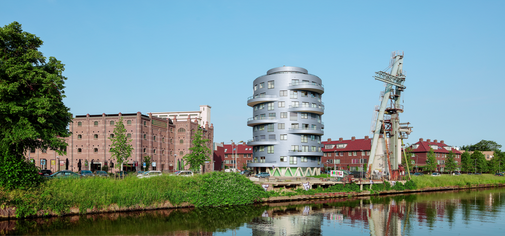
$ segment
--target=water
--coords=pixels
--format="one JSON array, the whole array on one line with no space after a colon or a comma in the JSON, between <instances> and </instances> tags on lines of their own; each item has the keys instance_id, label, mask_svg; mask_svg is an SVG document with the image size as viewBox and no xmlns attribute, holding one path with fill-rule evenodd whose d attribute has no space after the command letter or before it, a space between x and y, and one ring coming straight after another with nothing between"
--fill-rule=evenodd
<instances>
[{"instance_id":1,"label":"water","mask_svg":"<svg viewBox=\"0 0 505 236\"><path fill-rule=\"evenodd\" d=\"M380 197L337 199L280 203L266 205L214 208L165 210L107 214L9 221L0 221L0 234L33 235L217 235L221 236L234 235L369 235L377 236L414 235L503 235L505 214L505 188L440 192Z\"/></svg>"}]
</instances>

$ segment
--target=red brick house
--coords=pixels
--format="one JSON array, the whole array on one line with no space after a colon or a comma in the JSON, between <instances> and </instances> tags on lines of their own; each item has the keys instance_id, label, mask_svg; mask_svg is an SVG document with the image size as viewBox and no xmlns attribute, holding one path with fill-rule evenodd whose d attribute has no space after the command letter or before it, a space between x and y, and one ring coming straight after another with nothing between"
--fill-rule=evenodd
<instances>
[{"instance_id":1,"label":"red brick house","mask_svg":"<svg viewBox=\"0 0 505 236\"><path fill-rule=\"evenodd\" d=\"M240 170L243 170L245 166L253 160L252 156L253 152L253 147L249 146L244 143L240 144L226 144L222 143L216 145L214 152L214 159L215 163L214 170L218 171L223 170L227 167L228 168L233 168L235 167Z\"/></svg>"},{"instance_id":2,"label":"red brick house","mask_svg":"<svg viewBox=\"0 0 505 236\"><path fill-rule=\"evenodd\" d=\"M437 171L443 172L445 167L445 163L448 155L451 150L455 155L455 160L460 166L461 162L461 156L462 152L449 145L445 144L443 140L439 142L436 140L431 141L429 138L425 141L420 137L419 141L411 145L411 157L413 164L414 172L423 171L424 167L426 164L427 156L430 150L433 149L437 162Z\"/></svg>"},{"instance_id":3,"label":"red brick house","mask_svg":"<svg viewBox=\"0 0 505 236\"><path fill-rule=\"evenodd\" d=\"M362 170L364 164L367 165L370 154L371 146L371 140L368 135L363 138L365 139L357 139L353 136L350 140L345 140L341 137L339 140L333 141L330 139L321 143L325 146L322 150L324 154L322 158L325 168L332 168L349 170L353 171L358 170Z\"/></svg>"}]
</instances>

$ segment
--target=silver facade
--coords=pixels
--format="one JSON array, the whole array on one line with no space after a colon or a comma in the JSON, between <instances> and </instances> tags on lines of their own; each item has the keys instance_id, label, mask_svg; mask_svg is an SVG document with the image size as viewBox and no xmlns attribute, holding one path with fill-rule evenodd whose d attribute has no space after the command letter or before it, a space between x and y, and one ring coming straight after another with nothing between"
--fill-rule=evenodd
<instances>
[{"instance_id":1,"label":"silver facade","mask_svg":"<svg viewBox=\"0 0 505 236\"><path fill-rule=\"evenodd\" d=\"M312 168L323 167L321 160L323 146L321 143L324 125L322 118L324 111L324 104L321 99L324 89L321 79L314 75L308 74L308 70L298 67L283 66L269 70L266 75L256 78L253 83L253 96L248 98L247 103L253 110L253 117L248 119L247 125L253 128L253 139L248 141L248 145L253 147L253 163L249 163L248 167L254 168L259 167L258 171L264 171L268 169L292 167L308 167Z\"/></svg>"}]
</instances>

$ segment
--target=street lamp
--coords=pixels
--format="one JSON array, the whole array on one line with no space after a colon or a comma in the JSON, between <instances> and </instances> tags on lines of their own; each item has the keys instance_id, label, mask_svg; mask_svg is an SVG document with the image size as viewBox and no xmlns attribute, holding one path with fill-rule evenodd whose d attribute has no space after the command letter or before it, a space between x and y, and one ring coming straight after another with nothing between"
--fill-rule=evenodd
<instances>
[{"instance_id":1,"label":"street lamp","mask_svg":"<svg viewBox=\"0 0 505 236\"><path fill-rule=\"evenodd\" d=\"M60 165L59 160L59 156L56 156L57 162L56 164L58 168L57 169L59 172L60 170Z\"/></svg>"},{"instance_id":2,"label":"street lamp","mask_svg":"<svg viewBox=\"0 0 505 236\"><path fill-rule=\"evenodd\" d=\"M475 162L474 169L476 175L476 160L475 158Z\"/></svg>"},{"instance_id":3,"label":"street lamp","mask_svg":"<svg viewBox=\"0 0 505 236\"><path fill-rule=\"evenodd\" d=\"M333 162L334 166L334 170L336 170L336 166L335 162L337 154L337 152L335 149L334 154L334 158Z\"/></svg>"}]
</instances>

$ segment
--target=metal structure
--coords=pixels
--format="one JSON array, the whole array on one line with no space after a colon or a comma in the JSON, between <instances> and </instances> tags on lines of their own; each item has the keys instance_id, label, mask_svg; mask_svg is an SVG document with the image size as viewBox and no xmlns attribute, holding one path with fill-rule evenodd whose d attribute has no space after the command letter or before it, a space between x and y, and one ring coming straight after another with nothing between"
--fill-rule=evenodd
<instances>
[{"instance_id":1,"label":"metal structure","mask_svg":"<svg viewBox=\"0 0 505 236\"><path fill-rule=\"evenodd\" d=\"M388 68L392 68L389 73L382 71L376 72L375 79L384 82L386 88L381 94L381 103L377 111L375 124L373 131L373 135L370 158L368 164L369 175L372 171L377 172L390 173L389 178L394 180L398 178L399 174L398 170L401 163L402 157L401 147L402 139L406 139L411 132L412 127L407 126L411 123L400 123L399 114L403 112L403 105L400 104L402 92L407 88L404 85L406 77L403 71L403 53L393 52L390 64Z\"/></svg>"}]
</instances>

